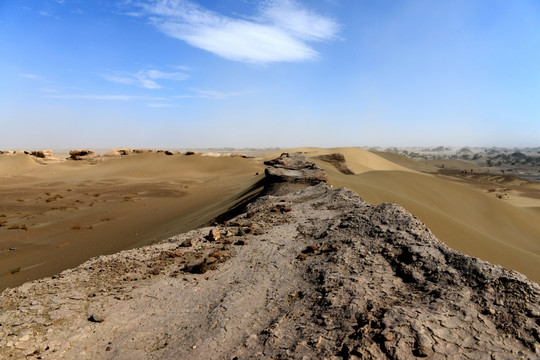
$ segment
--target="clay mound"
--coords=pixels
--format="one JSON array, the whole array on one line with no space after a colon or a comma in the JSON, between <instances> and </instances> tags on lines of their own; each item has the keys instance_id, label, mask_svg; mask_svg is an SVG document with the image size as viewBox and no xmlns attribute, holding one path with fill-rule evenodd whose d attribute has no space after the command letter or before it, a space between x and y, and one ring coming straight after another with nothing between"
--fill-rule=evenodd
<instances>
[{"instance_id":1,"label":"clay mound","mask_svg":"<svg viewBox=\"0 0 540 360\"><path fill-rule=\"evenodd\" d=\"M30 152L30 155L43 159L46 158L52 158L53 156L53 151L51 150L36 150Z\"/></svg>"},{"instance_id":2,"label":"clay mound","mask_svg":"<svg viewBox=\"0 0 540 360\"><path fill-rule=\"evenodd\" d=\"M156 151L152 149L151 149L134 149L131 151L135 154L152 153Z\"/></svg>"},{"instance_id":3,"label":"clay mound","mask_svg":"<svg viewBox=\"0 0 540 360\"><path fill-rule=\"evenodd\" d=\"M75 160L84 160L89 159L89 158L94 156L95 154L96 153L92 150L70 150L69 155L70 155L70 159Z\"/></svg>"},{"instance_id":4,"label":"clay mound","mask_svg":"<svg viewBox=\"0 0 540 360\"><path fill-rule=\"evenodd\" d=\"M300 189L306 186L313 185L323 182L326 183L326 173L319 167L312 163L308 163L303 155L297 152L292 153L283 153L278 158L264 162L264 164L269 166L265 169L265 173L267 184L267 192L282 193Z\"/></svg>"},{"instance_id":5,"label":"clay mound","mask_svg":"<svg viewBox=\"0 0 540 360\"><path fill-rule=\"evenodd\" d=\"M234 153L227 153L222 156L236 157L247 158L249 157L246 154L237 152L232 152Z\"/></svg>"},{"instance_id":6,"label":"clay mound","mask_svg":"<svg viewBox=\"0 0 540 360\"><path fill-rule=\"evenodd\" d=\"M134 359L250 359L254 358L327 359L411 359L425 357L437 359L518 358L534 359L540 355L540 287L520 274L453 251L440 241L415 217L398 205L385 203L373 207L348 189L334 189L323 183L293 193L263 196L249 205L244 213L214 228L204 228L179 235L159 244L96 258L62 274L4 291L0 296L0 357L55 359L129 358Z\"/></svg>"},{"instance_id":7,"label":"clay mound","mask_svg":"<svg viewBox=\"0 0 540 360\"><path fill-rule=\"evenodd\" d=\"M116 149L111 150L105 155L114 156L125 156L131 154L135 152L131 149L127 148L118 148Z\"/></svg>"},{"instance_id":8,"label":"clay mound","mask_svg":"<svg viewBox=\"0 0 540 360\"><path fill-rule=\"evenodd\" d=\"M317 158L327 162L333 165L337 170L346 175L354 175L354 172L349 168L347 164L344 156L340 153L334 153L330 154L320 155L315 158Z\"/></svg>"}]
</instances>

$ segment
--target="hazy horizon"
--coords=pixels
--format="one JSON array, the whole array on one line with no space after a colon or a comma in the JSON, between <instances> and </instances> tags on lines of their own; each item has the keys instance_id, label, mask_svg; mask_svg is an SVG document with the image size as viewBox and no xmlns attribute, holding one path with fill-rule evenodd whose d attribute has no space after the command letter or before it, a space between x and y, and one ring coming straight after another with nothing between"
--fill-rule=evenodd
<instances>
[{"instance_id":1,"label":"hazy horizon","mask_svg":"<svg viewBox=\"0 0 540 360\"><path fill-rule=\"evenodd\" d=\"M323 0L313 2L285 0L251 1L218 1L158 0L90 2L63 0L39 2L23 0L0 3L0 110L0 149L149 148L265 148L369 146L423 147L454 146L523 148L540 146L540 2L468 1L437 2L417 0L399 2Z\"/></svg>"}]
</instances>

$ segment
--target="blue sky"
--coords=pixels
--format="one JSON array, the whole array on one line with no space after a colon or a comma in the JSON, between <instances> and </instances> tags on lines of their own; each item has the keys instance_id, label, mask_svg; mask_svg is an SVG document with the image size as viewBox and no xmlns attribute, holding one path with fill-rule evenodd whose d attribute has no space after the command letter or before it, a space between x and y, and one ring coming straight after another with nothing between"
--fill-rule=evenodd
<instances>
[{"instance_id":1,"label":"blue sky","mask_svg":"<svg viewBox=\"0 0 540 360\"><path fill-rule=\"evenodd\" d=\"M540 1L466 0L441 1L425 0L325 0L309 1L275 0L165 1L1 0L0 11L0 148L79 148L146 147L199 148L207 147L380 146L540 146Z\"/></svg>"}]
</instances>

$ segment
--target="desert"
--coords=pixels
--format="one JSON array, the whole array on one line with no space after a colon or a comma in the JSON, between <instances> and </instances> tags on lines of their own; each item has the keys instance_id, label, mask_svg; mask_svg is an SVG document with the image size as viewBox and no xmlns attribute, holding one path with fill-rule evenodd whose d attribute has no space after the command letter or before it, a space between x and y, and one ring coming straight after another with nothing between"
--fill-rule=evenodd
<instances>
[{"instance_id":1,"label":"desert","mask_svg":"<svg viewBox=\"0 0 540 360\"><path fill-rule=\"evenodd\" d=\"M0 156L2 175L0 215L1 249L0 289L54 274L77 265L94 256L107 254L163 240L170 236L210 224L219 216L261 192L265 160L277 156L280 150L251 150L250 157L239 151L206 152L127 149L114 149L95 155L94 150L85 151L87 159L74 160L68 151L60 152L61 157L39 157L30 151L10 152ZM535 281L539 281L540 230L537 221L540 204L540 183L511 175L511 170L491 172L475 164L449 159L433 164L413 160L403 155L387 152L368 151L360 148L296 148L327 172L329 185L351 188L370 203L393 202L398 203L417 216L442 240L452 248L523 273ZM336 153L342 155L341 163L350 171L344 171L323 156ZM471 167L477 171L470 174Z\"/></svg>"},{"instance_id":2,"label":"desert","mask_svg":"<svg viewBox=\"0 0 540 360\"><path fill-rule=\"evenodd\" d=\"M1 1L0 5L0 359L59 360L325 359L332 360L488 359L493 360L540 359L540 130L539 3L535 0L372 1L309 0L183 0L41 1Z\"/></svg>"},{"instance_id":3,"label":"desert","mask_svg":"<svg viewBox=\"0 0 540 360\"><path fill-rule=\"evenodd\" d=\"M4 270L0 320L4 337L0 353L7 358L141 358L387 358L478 358L488 353L495 358L533 358L539 354L538 239L538 184L507 175L471 173L448 174L456 164L448 161L442 174L437 167L390 153L371 152L360 148L298 148L288 152L260 151L252 156L173 151L168 155L163 152L90 154L92 159L69 159L43 163L30 154L3 154L0 160L9 173L2 189L5 218L2 228L3 259L11 261ZM506 197L498 197L489 189L500 182L509 188ZM465 345L458 339L471 338Z\"/></svg>"},{"instance_id":4,"label":"desert","mask_svg":"<svg viewBox=\"0 0 540 360\"><path fill-rule=\"evenodd\" d=\"M1 183L0 228L1 234L0 288L10 287L28 280L52 275L62 270L75 266L92 257L146 244L204 225L251 194L260 178L256 174L265 168L251 159L231 156L219 157L178 154L172 156L158 150L121 156L118 151L107 151L101 156L86 155L88 159L74 160L72 155L38 163L39 159L28 153L0 155Z\"/></svg>"}]
</instances>

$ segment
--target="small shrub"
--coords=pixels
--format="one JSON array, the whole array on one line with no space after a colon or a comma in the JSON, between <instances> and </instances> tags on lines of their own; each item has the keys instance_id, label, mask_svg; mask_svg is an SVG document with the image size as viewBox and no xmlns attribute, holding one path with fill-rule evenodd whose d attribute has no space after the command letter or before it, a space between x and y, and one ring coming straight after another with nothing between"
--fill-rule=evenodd
<instances>
[{"instance_id":1,"label":"small shrub","mask_svg":"<svg viewBox=\"0 0 540 360\"><path fill-rule=\"evenodd\" d=\"M15 224L11 226L7 229L12 230L19 230L17 229L24 230L28 230L27 226L25 224L19 225L20 224Z\"/></svg>"},{"instance_id":2,"label":"small shrub","mask_svg":"<svg viewBox=\"0 0 540 360\"><path fill-rule=\"evenodd\" d=\"M49 202L56 201L56 200L64 198L65 197L59 194L57 194L53 196L46 199L46 202Z\"/></svg>"}]
</instances>

